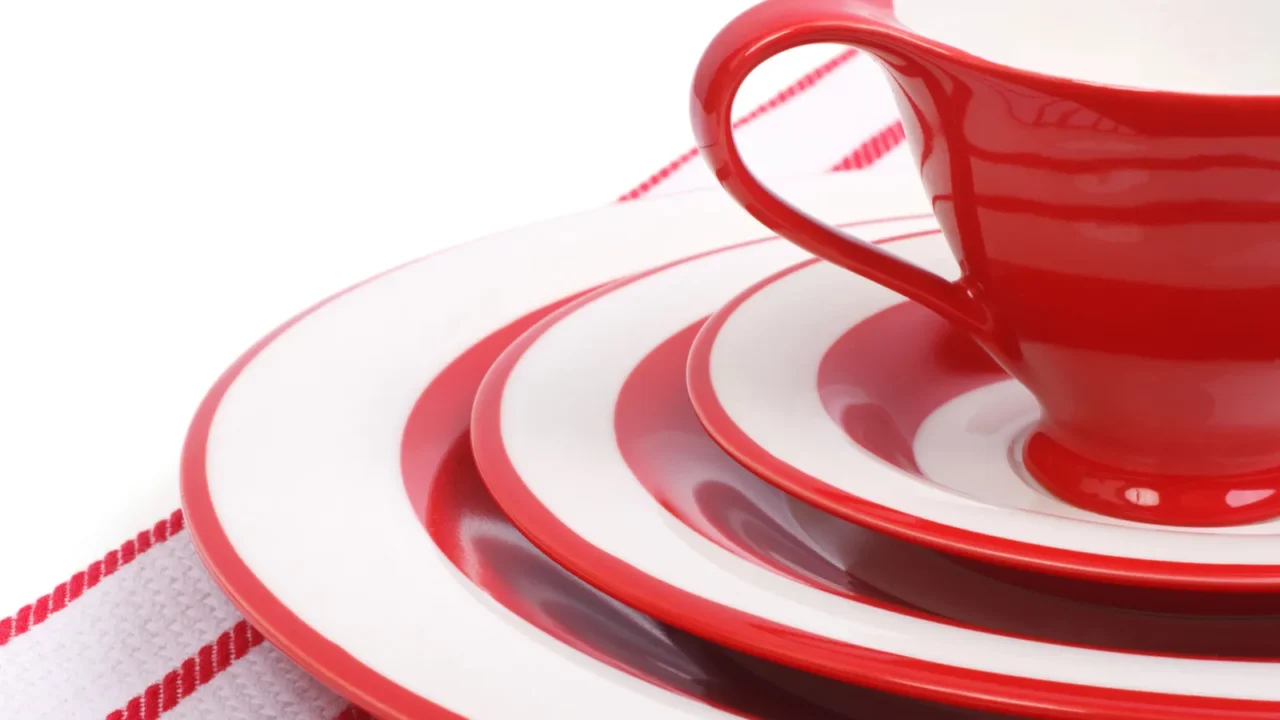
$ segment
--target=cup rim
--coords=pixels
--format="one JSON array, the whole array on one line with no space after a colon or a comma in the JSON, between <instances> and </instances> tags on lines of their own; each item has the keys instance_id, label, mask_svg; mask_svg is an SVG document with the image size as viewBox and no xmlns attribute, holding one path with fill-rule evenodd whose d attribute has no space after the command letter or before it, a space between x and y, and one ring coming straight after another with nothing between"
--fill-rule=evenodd
<instances>
[{"instance_id":1,"label":"cup rim","mask_svg":"<svg viewBox=\"0 0 1280 720\"><path fill-rule=\"evenodd\" d=\"M885 32L893 35L895 39L935 54L958 64L979 67L989 74L996 74L1003 79L1024 84L1028 81L1053 88L1113 93L1196 102L1222 102L1253 107L1275 106L1280 110L1280 82L1269 92L1222 92L1170 89L1092 80L1026 68L982 56L938 39L906 24L899 15L898 0L861 0L876 12L871 16L882 23Z\"/></svg>"}]
</instances>

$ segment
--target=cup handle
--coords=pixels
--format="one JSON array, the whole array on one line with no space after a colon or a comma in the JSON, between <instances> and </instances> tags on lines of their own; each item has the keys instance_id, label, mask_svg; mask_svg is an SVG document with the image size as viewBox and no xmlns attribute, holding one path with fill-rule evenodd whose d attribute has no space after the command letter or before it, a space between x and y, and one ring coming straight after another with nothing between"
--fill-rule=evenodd
<instances>
[{"instance_id":1,"label":"cup handle","mask_svg":"<svg viewBox=\"0 0 1280 720\"><path fill-rule=\"evenodd\" d=\"M723 187L761 223L806 250L880 284L924 306L981 338L990 335L990 320L987 311L962 283L953 282L901 259L879 247L823 223L798 210L765 188L748 170L738 152L733 135L731 111L733 100L742 82L761 63L780 52L810 43L845 43L873 53L911 49L919 40L889 19L880 19L885 13L870 0L766 0L731 21L710 43L699 63L692 88L691 116L700 151Z\"/></svg>"}]
</instances>

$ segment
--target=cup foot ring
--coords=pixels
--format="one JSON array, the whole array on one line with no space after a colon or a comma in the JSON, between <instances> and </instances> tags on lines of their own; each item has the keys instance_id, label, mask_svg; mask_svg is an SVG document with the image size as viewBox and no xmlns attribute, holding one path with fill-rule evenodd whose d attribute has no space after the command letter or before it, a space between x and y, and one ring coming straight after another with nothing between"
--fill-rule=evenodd
<instances>
[{"instance_id":1,"label":"cup foot ring","mask_svg":"<svg viewBox=\"0 0 1280 720\"><path fill-rule=\"evenodd\" d=\"M1172 526L1219 527L1252 524L1280 517L1280 468L1245 474L1219 477L1162 475L1113 467L1085 457L1064 446L1043 432L1035 429L1026 440L1022 453L1024 468L1044 490L1065 502L1088 511L1129 521Z\"/></svg>"}]
</instances>

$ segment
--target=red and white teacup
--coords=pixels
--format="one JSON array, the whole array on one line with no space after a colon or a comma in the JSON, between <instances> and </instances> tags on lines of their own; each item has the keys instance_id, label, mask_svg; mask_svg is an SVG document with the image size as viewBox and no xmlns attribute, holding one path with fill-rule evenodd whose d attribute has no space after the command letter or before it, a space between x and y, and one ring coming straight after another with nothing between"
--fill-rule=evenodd
<instances>
[{"instance_id":1,"label":"red and white teacup","mask_svg":"<svg viewBox=\"0 0 1280 720\"><path fill-rule=\"evenodd\" d=\"M1019 0L767 0L732 21L709 45L696 72L691 110L699 148L721 183L756 218L797 245L919 302L965 330L1038 398L1043 414L1022 458L1034 479L1064 500L1098 512L1144 522L1205 526L1250 523L1280 515L1280 53L1271 34L1280 16L1280 3L1215 0L1029 2ZM808 43L846 43L872 54L887 72L928 197L963 274L953 283L791 208L751 176L733 142L730 111L738 87L755 66L779 52Z\"/></svg>"}]
</instances>

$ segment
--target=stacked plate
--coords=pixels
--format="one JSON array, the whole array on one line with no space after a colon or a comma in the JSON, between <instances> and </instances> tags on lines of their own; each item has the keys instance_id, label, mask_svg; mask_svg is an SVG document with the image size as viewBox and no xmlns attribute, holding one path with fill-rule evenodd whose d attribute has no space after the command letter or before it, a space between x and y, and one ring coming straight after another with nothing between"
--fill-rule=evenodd
<instances>
[{"instance_id":1,"label":"stacked plate","mask_svg":"<svg viewBox=\"0 0 1280 720\"><path fill-rule=\"evenodd\" d=\"M1280 619L1273 617L1280 570L1273 548L1277 522L1225 528L1176 528L1111 519L1069 506L1035 487L1010 457L1038 412L1035 401L968 338L916 304L771 237L718 190L617 206L491 237L404 265L340 293L292 319L245 353L216 384L198 412L185 449L183 491L190 530L210 570L255 626L306 669L381 718L969 718L990 716L1172 718L1280 718ZM930 270L955 277L956 267L918 188L840 175L781 185L783 196Z\"/></svg>"}]
</instances>

